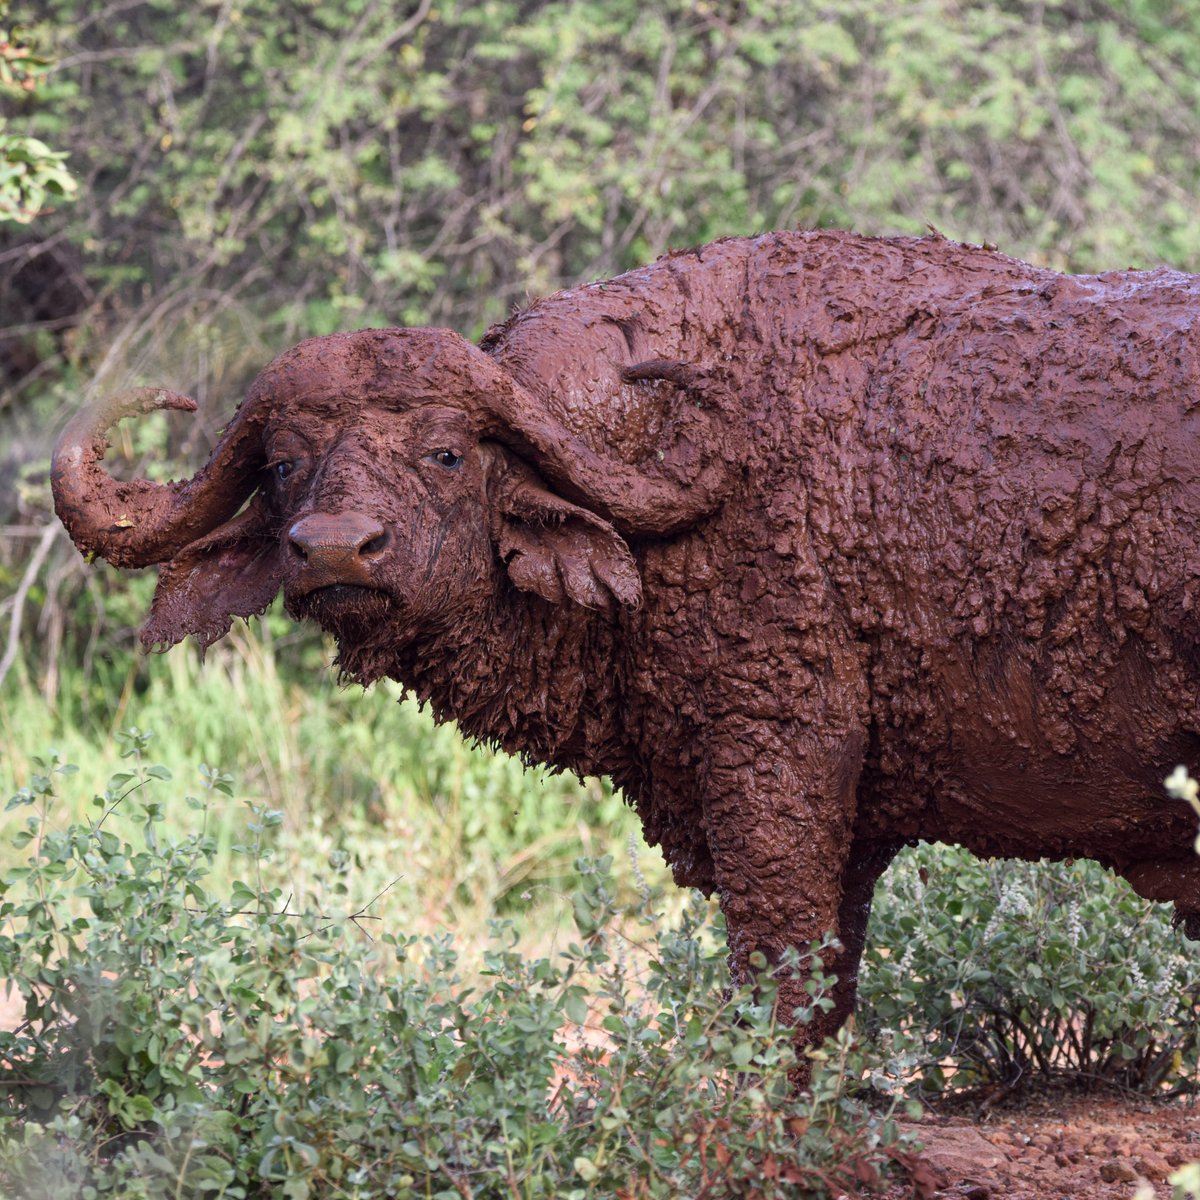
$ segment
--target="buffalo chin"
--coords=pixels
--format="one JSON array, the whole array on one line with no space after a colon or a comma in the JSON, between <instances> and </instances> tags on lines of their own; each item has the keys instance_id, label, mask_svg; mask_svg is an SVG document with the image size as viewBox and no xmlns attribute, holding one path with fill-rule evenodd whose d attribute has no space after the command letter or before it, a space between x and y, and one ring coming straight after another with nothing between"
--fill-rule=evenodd
<instances>
[{"instance_id":1,"label":"buffalo chin","mask_svg":"<svg viewBox=\"0 0 1200 1200\"><path fill-rule=\"evenodd\" d=\"M296 620L311 619L336 639L338 651L334 664L343 683L352 682L366 687L385 676L394 676L395 647L412 639L402 619L407 612L404 604L382 590L357 585L339 584L320 588L297 596L285 596L285 610Z\"/></svg>"}]
</instances>

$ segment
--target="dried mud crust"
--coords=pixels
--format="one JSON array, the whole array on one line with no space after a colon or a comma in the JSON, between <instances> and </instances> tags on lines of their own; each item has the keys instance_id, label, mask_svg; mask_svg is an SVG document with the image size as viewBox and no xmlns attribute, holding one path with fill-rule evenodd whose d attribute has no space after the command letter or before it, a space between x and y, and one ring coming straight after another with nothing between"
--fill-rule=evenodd
<instances>
[{"instance_id":1,"label":"dried mud crust","mask_svg":"<svg viewBox=\"0 0 1200 1200\"><path fill-rule=\"evenodd\" d=\"M1026 1106L999 1109L976 1119L967 1114L927 1115L920 1122L904 1125L925 1144L921 1156L933 1176L918 1188L916 1179L895 1185L886 1194L887 1200L899 1200L916 1195L946 1200L962 1197L972 1200L1130 1200L1139 1179L1149 1180L1157 1197L1169 1198L1172 1191L1165 1178L1182 1164L1200 1159L1200 1101L1169 1103L1095 1096L1031 1100Z\"/></svg>"}]
</instances>

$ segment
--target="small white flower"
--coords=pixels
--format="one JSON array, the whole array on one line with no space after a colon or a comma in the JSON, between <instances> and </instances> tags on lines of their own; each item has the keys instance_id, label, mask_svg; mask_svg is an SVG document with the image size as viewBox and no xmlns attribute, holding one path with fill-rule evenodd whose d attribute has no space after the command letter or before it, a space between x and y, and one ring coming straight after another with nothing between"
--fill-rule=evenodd
<instances>
[{"instance_id":1,"label":"small white flower","mask_svg":"<svg viewBox=\"0 0 1200 1200\"><path fill-rule=\"evenodd\" d=\"M1077 950L1083 936L1083 925L1079 903L1073 899L1068 906L1066 925L1069 939L1073 948Z\"/></svg>"},{"instance_id":2,"label":"small white flower","mask_svg":"<svg viewBox=\"0 0 1200 1200\"><path fill-rule=\"evenodd\" d=\"M1200 815L1200 782L1190 776L1187 768L1179 764L1172 773L1164 781L1164 786L1169 795L1175 798L1186 800Z\"/></svg>"}]
</instances>

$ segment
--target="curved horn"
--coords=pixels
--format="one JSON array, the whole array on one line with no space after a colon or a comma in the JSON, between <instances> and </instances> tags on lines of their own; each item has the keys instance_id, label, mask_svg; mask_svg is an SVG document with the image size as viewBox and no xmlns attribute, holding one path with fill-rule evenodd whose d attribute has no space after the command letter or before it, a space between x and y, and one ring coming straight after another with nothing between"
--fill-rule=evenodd
<instances>
[{"instance_id":1,"label":"curved horn","mask_svg":"<svg viewBox=\"0 0 1200 1200\"><path fill-rule=\"evenodd\" d=\"M195 412L195 402L179 393L155 388L142 388L112 396L80 411L61 433L52 455L51 478L56 510L80 552L97 554L118 567L138 567L168 560L187 544L208 533L234 515L255 488L254 473L261 452L257 424L250 416L252 404L248 399L227 428L204 466L191 480L161 484L142 479L125 482L113 478L102 467L107 431L125 416L165 409Z\"/></svg>"},{"instance_id":2,"label":"curved horn","mask_svg":"<svg viewBox=\"0 0 1200 1200\"><path fill-rule=\"evenodd\" d=\"M663 536L686 528L716 508L728 490L731 475L713 415L725 405L726 386L716 373L675 361L655 360L621 368L619 376L621 384L669 382L684 395L671 415L670 431L646 465L634 465L609 453L598 452L502 370L505 382L489 392L491 422L484 432L519 452L531 453L539 468L567 497L595 509L625 533Z\"/></svg>"}]
</instances>

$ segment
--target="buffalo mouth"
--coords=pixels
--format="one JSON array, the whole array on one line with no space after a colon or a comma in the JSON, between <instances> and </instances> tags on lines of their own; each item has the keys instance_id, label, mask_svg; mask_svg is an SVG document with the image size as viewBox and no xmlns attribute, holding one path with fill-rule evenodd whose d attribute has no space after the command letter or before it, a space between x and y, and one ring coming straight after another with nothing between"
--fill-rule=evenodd
<instances>
[{"instance_id":1,"label":"buffalo mouth","mask_svg":"<svg viewBox=\"0 0 1200 1200\"><path fill-rule=\"evenodd\" d=\"M310 619L334 632L339 632L349 625L360 625L377 620L391 608L392 602L390 594L380 589L359 584L333 583L290 595L285 595L285 608L296 619Z\"/></svg>"}]
</instances>

